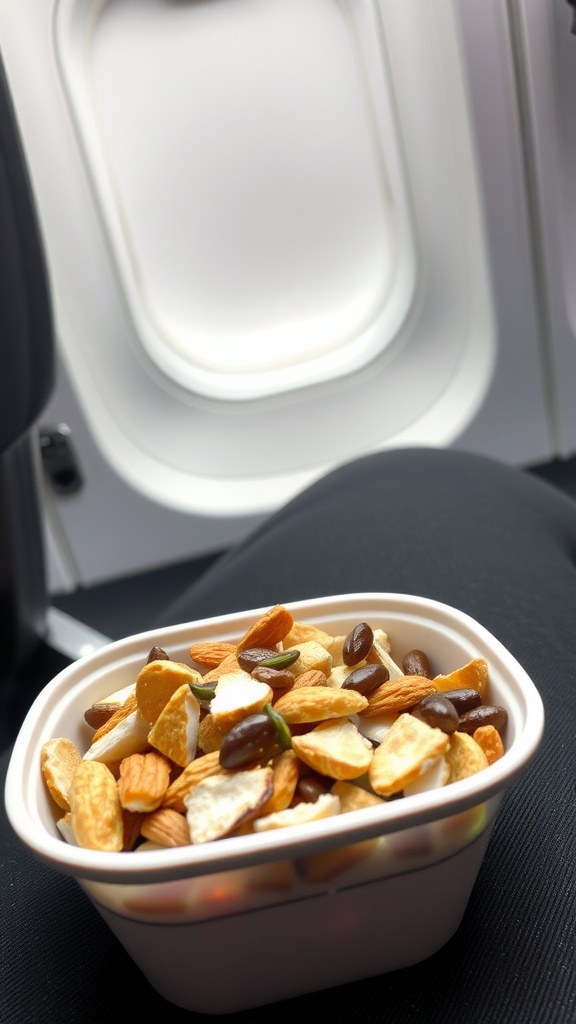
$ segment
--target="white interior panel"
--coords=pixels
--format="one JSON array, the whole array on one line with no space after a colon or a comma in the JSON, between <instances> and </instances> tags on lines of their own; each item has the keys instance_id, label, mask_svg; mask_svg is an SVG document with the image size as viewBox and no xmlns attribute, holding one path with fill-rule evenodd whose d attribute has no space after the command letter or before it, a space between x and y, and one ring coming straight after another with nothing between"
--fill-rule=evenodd
<instances>
[{"instance_id":1,"label":"white interior panel","mask_svg":"<svg viewBox=\"0 0 576 1024\"><path fill-rule=\"evenodd\" d=\"M576 184L576 123L574 117L576 101L576 35L570 32L575 13L567 3L544 3L540 0L515 0L514 10L524 87L526 126L532 152L533 198L537 230L537 270L543 297L544 328L550 353L553 357L552 373L559 440L559 454L572 454L576 449L576 405L575 400L576 354L576 206L574 199Z\"/></svg>"},{"instance_id":2,"label":"white interior panel","mask_svg":"<svg viewBox=\"0 0 576 1024\"><path fill-rule=\"evenodd\" d=\"M123 288L140 341L161 370L192 391L223 399L254 398L321 381L368 362L388 344L405 316L414 289L412 247L385 66L371 22L356 16L356 5L320 0L221 0L217 3L166 4L165 0L118 0L105 6L61 0L58 18L59 57L71 107L76 115Z\"/></svg>"},{"instance_id":3,"label":"white interior panel","mask_svg":"<svg viewBox=\"0 0 576 1024\"><path fill-rule=\"evenodd\" d=\"M538 294L534 281L512 48L506 6L491 0L251 0L9 0L0 7L0 40L39 205L53 292L62 372L47 418L70 423L86 480L83 492L55 502L53 537L68 548L69 578L89 582L224 546L336 463L381 448L413 444L466 446L517 461L537 461L554 451L548 365L541 346Z\"/></svg>"}]
</instances>

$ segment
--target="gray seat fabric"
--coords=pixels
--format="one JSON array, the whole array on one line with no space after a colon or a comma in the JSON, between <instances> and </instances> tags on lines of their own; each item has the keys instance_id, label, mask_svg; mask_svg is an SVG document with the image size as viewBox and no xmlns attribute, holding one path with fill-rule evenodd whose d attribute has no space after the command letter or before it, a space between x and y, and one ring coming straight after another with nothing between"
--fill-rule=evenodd
<instances>
[{"instance_id":1,"label":"gray seat fabric","mask_svg":"<svg viewBox=\"0 0 576 1024\"><path fill-rule=\"evenodd\" d=\"M442 950L418 966L234 1015L238 1021L263 1022L278 1014L308 1014L321 1021L408 1024L574 1024L576 1007L575 962L575 784L574 737L576 721L576 511L570 500L532 476L477 456L451 451L407 450L372 456L336 470L268 520L249 540L227 555L162 616L165 624L233 610L346 591L381 590L423 594L453 604L477 618L507 646L532 677L543 696L546 713L545 737L535 760L504 801L476 886L459 930ZM167 1023L198 1018L164 1001L151 989L74 882L37 863L2 820L0 824L2 983L0 987L0 1021L8 1024L109 1021L113 1024L152 1015ZM217 949L198 951L199 970L204 956L218 957Z\"/></svg>"},{"instance_id":2,"label":"gray seat fabric","mask_svg":"<svg viewBox=\"0 0 576 1024\"><path fill-rule=\"evenodd\" d=\"M34 440L31 433L53 387L54 363L52 313L43 252L34 203L4 70L0 59L0 384L3 390L0 405L0 641L4 654L0 677L17 672L32 654L44 630L46 604L43 543L37 491L37 464Z\"/></svg>"}]
</instances>

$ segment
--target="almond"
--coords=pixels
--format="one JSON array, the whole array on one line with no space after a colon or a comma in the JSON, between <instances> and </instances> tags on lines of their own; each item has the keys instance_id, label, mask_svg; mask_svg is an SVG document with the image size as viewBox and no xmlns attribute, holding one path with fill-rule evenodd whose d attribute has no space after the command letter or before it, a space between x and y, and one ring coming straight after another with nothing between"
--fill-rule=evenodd
<instances>
[{"instance_id":1,"label":"almond","mask_svg":"<svg viewBox=\"0 0 576 1024\"><path fill-rule=\"evenodd\" d=\"M370 717L397 712L402 712L412 707L424 697L435 692L435 686L433 682L425 677L413 675L404 675L379 686L368 698L368 707L361 713L363 717Z\"/></svg>"},{"instance_id":2,"label":"almond","mask_svg":"<svg viewBox=\"0 0 576 1024\"><path fill-rule=\"evenodd\" d=\"M150 841L164 847L176 847L189 845L191 840L186 816L170 808L160 808L145 816L141 825L141 835Z\"/></svg>"},{"instance_id":3,"label":"almond","mask_svg":"<svg viewBox=\"0 0 576 1024\"><path fill-rule=\"evenodd\" d=\"M123 843L122 852L129 852L133 850L141 834L140 830L142 822L145 817L145 813L127 810L122 808L123 832Z\"/></svg>"},{"instance_id":4,"label":"almond","mask_svg":"<svg viewBox=\"0 0 576 1024\"><path fill-rule=\"evenodd\" d=\"M118 790L121 806L127 810L137 812L150 812L154 810L160 805L169 785L171 768L169 760L155 751L151 751L145 754L138 753L131 755L123 760L120 766L120 777L118 781Z\"/></svg>"},{"instance_id":5,"label":"almond","mask_svg":"<svg viewBox=\"0 0 576 1024\"><path fill-rule=\"evenodd\" d=\"M328 686L328 679L325 672L318 669L310 669L296 677L292 686L290 689L296 689L301 687L318 686Z\"/></svg>"},{"instance_id":6,"label":"almond","mask_svg":"<svg viewBox=\"0 0 576 1024\"><path fill-rule=\"evenodd\" d=\"M211 642L199 642L192 645L189 650L190 656L196 663L208 668L214 668L220 665L225 658L236 654L236 646L231 643L220 641L215 641Z\"/></svg>"},{"instance_id":7,"label":"almond","mask_svg":"<svg viewBox=\"0 0 576 1024\"><path fill-rule=\"evenodd\" d=\"M273 647L282 641L289 633L293 625L293 617L284 606L277 604L266 612L251 626L238 643L237 647L239 651L260 647Z\"/></svg>"},{"instance_id":8,"label":"almond","mask_svg":"<svg viewBox=\"0 0 576 1024\"><path fill-rule=\"evenodd\" d=\"M72 829L78 845L87 849L121 852L124 840L122 810L114 777L105 764L98 761L90 761L82 760L75 771L70 790L71 820Z\"/></svg>"}]
</instances>

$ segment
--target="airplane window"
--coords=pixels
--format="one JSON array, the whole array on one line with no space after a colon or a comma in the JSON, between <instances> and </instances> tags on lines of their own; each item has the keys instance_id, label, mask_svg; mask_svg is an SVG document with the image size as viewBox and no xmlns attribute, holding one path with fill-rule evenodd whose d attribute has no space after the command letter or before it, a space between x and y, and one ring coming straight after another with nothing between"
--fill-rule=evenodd
<instances>
[{"instance_id":1,"label":"airplane window","mask_svg":"<svg viewBox=\"0 0 576 1024\"><path fill-rule=\"evenodd\" d=\"M81 28L90 38L90 49L70 45L62 54L73 108L87 149L102 213L144 353L161 371L190 391L222 399L250 399L347 374L376 357L392 341L410 306L414 283L411 231L403 188L395 114L387 82L386 55L374 30L372 5L324 0L226 0L168 5L160 0L114 0Z\"/></svg>"}]
</instances>

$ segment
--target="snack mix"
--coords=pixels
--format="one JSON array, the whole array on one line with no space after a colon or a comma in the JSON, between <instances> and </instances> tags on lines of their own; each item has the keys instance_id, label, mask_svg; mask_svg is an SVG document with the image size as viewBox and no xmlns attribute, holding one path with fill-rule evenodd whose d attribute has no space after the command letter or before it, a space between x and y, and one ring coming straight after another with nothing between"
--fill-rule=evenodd
<instances>
[{"instance_id":1,"label":"snack mix","mask_svg":"<svg viewBox=\"0 0 576 1024\"><path fill-rule=\"evenodd\" d=\"M65 840L88 849L119 852L147 848L183 846L303 823L400 798L457 781L482 770L503 755L507 710L489 703L488 664L478 657L447 674L435 674L424 651L406 651L400 666L393 661L387 633L362 621L346 636L332 636L316 626L296 621L285 607L278 604L266 612L237 642L210 641L194 643L190 649L191 664L176 662L161 648L154 647L133 684L86 709L85 720L94 733L84 754L68 738L54 738L43 745L41 759L42 775L53 799L63 813L57 824Z\"/></svg>"}]
</instances>

